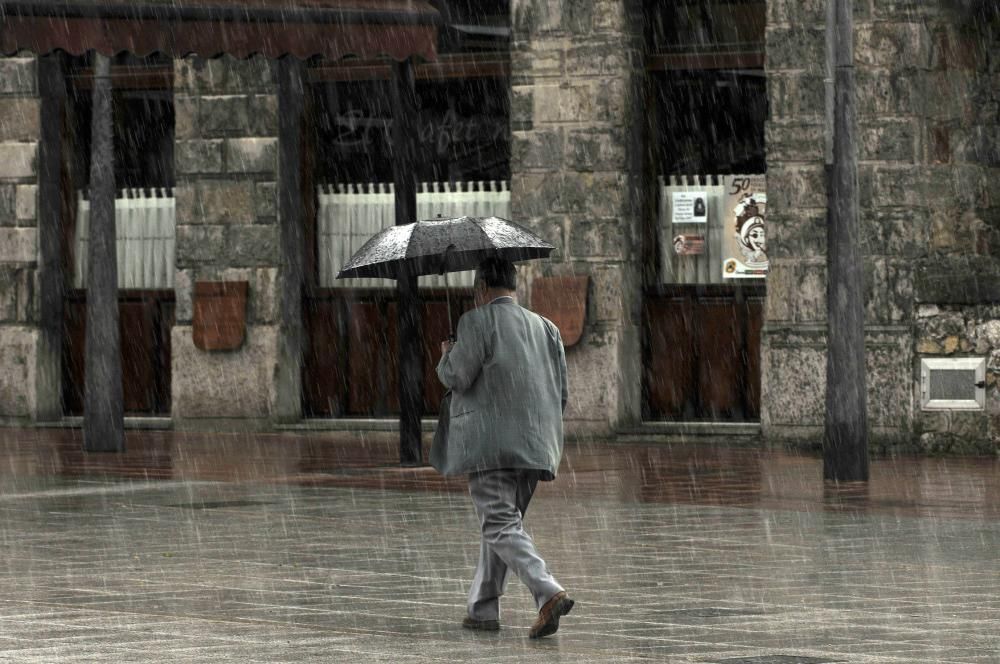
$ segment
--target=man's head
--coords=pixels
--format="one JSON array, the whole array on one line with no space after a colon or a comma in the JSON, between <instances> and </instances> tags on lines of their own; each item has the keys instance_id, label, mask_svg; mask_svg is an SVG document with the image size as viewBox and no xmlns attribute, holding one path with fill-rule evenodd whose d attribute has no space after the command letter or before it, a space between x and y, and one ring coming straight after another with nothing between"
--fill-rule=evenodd
<instances>
[{"instance_id":1,"label":"man's head","mask_svg":"<svg viewBox=\"0 0 1000 664\"><path fill-rule=\"evenodd\" d=\"M491 257L481 262L476 271L474 289L476 305L480 306L487 303L498 296L512 295L516 288L516 268L512 262L501 258Z\"/></svg>"}]
</instances>

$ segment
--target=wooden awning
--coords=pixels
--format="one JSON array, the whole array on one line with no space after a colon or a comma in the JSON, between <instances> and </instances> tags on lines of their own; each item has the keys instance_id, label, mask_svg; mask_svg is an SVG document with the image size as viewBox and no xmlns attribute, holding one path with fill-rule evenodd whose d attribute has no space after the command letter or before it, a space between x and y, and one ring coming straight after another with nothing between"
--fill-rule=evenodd
<instances>
[{"instance_id":1,"label":"wooden awning","mask_svg":"<svg viewBox=\"0 0 1000 664\"><path fill-rule=\"evenodd\" d=\"M348 56L367 58L389 57L401 61L413 56L429 61L435 61L438 11L425 0L219 0L0 0L0 52L9 55L22 51L43 55L59 49L78 56L92 49L109 56L125 51L142 57L156 52L176 57L195 55L207 58L227 54L241 59L258 53L274 59L289 54L302 59L317 56L335 60Z\"/></svg>"}]
</instances>

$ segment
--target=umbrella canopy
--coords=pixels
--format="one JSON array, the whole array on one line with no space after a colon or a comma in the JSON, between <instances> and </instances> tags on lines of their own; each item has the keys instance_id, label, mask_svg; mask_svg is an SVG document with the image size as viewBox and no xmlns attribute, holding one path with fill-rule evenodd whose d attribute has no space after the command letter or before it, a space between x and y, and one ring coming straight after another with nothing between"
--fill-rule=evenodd
<instances>
[{"instance_id":1,"label":"umbrella canopy","mask_svg":"<svg viewBox=\"0 0 1000 664\"><path fill-rule=\"evenodd\" d=\"M409 274L422 275L462 271L476 268L483 259L494 256L507 259L513 262L547 257L555 247L530 231L510 221L497 217L464 217L420 221L410 224L390 227L375 235L360 248L337 275L337 279L363 277L397 278L406 270Z\"/></svg>"}]
</instances>

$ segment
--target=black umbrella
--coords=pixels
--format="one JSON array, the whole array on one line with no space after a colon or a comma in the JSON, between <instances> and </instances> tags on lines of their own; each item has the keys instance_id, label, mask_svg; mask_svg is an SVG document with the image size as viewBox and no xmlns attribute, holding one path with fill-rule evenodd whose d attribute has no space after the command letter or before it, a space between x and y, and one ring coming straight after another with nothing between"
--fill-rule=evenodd
<instances>
[{"instance_id":1,"label":"black umbrella","mask_svg":"<svg viewBox=\"0 0 1000 664\"><path fill-rule=\"evenodd\" d=\"M368 240L351 258L337 275L337 279L365 277L398 279L404 273L412 275L445 274L447 289L447 273L475 269L483 259L493 256L503 258L513 262L547 257L554 247L530 231L510 221L496 217L464 217L418 221L414 223L386 228ZM449 330L452 330L449 294L448 301Z\"/></svg>"}]
</instances>

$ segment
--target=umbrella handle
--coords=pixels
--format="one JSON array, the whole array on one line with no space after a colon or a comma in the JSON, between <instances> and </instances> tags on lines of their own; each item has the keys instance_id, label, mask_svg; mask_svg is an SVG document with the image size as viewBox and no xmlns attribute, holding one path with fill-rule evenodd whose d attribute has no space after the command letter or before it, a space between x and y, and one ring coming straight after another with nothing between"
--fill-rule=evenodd
<instances>
[{"instance_id":1,"label":"umbrella handle","mask_svg":"<svg viewBox=\"0 0 1000 664\"><path fill-rule=\"evenodd\" d=\"M452 321L450 301L450 290L448 284L448 280L447 271L444 274L446 293L446 301L449 330L449 340L453 342L457 340L456 339L453 328Z\"/></svg>"},{"instance_id":2,"label":"umbrella handle","mask_svg":"<svg viewBox=\"0 0 1000 664\"><path fill-rule=\"evenodd\" d=\"M441 265L441 269L444 276L446 295L447 310L449 329L449 340L453 342L456 341L452 321L450 301L450 291L448 281L447 261L449 252L454 249L454 245L449 245L445 250Z\"/></svg>"}]
</instances>

